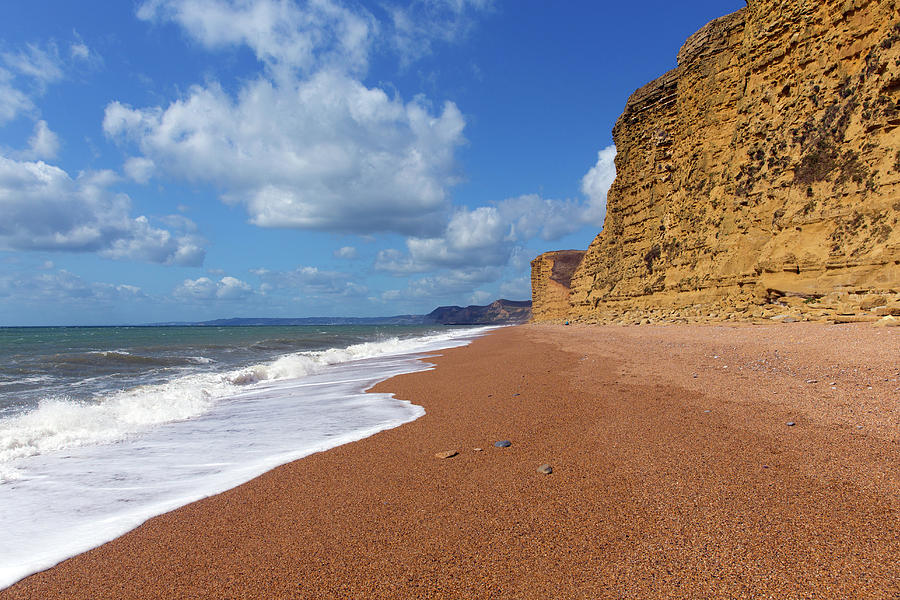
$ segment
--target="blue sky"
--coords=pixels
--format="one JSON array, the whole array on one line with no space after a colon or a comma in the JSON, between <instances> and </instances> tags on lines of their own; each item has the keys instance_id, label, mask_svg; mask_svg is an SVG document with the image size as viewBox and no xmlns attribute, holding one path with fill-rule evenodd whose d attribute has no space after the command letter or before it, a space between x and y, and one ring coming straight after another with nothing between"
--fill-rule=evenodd
<instances>
[{"instance_id":1,"label":"blue sky","mask_svg":"<svg viewBox=\"0 0 900 600\"><path fill-rule=\"evenodd\" d=\"M530 298L529 261L546 249L585 248L602 227L606 191L614 175L611 129L631 92L673 67L682 41L706 22L744 6L743 0L639 3L436 0L351 2L340 0L145 0L130 2L36 0L4 3L0 11L0 325L105 324L207 319L236 316L366 316L429 312L435 306Z\"/></svg>"}]
</instances>

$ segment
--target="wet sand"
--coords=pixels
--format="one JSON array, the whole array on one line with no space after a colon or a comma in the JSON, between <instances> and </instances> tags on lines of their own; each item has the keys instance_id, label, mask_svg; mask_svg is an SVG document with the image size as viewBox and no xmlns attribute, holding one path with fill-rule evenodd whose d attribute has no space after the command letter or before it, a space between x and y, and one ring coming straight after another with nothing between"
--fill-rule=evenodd
<instances>
[{"instance_id":1,"label":"wet sand","mask_svg":"<svg viewBox=\"0 0 900 600\"><path fill-rule=\"evenodd\" d=\"M900 598L900 331L861 325L791 324L769 325L667 325L632 327L524 326L504 329L432 359L436 370L397 377L375 386L426 407L427 415L413 423L285 465L239 487L153 519L132 532L0 592L0 598L637 598ZM544 462L553 466L552 475L535 471ZM440 459L434 454L457 449L454 458ZM513 442L509 449L492 446L503 438Z\"/></svg>"}]
</instances>

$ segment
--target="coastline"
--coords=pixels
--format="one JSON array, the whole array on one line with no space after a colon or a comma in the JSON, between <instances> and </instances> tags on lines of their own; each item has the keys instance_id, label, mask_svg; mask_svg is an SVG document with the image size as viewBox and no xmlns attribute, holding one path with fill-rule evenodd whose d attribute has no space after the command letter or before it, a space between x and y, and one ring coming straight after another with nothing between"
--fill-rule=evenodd
<instances>
[{"instance_id":1,"label":"coastline","mask_svg":"<svg viewBox=\"0 0 900 600\"><path fill-rule=\"evenodd\" d=\"M348 598L494 597L499 598L653 597L754 597L764 593L812 597L889 597L900 592L900 476L895 469L900 457L900 375L897 371L900 339L896 332L867 326L798 323L770 325L670 325L637 327L525 326L496 330L464 347L439 352L434 370L397 376L372 388L425 407L426 415L409 424L281 466L243 485L160 516L113 541L0 591L0 598L179 598L183 597ZM434 453L457 449L459 455L442 461ZM550 476L535 472L542 462L554 466ZM511 448L492 447L500 438L512 440Z\"/></svg>"}]
</instances>

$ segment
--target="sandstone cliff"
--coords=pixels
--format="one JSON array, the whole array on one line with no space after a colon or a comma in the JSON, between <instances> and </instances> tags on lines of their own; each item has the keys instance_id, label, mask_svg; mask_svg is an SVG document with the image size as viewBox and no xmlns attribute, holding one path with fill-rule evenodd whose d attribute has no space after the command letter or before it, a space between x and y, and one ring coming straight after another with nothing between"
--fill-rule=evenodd
<instances>
[{"instance_id":1,"label":"sandstone cliff","mask_svg":"<svg viewBox=\"0 0 900 600\"><path fill-rule=\"evenodd\" d=\"M566 250L544 253L532 261L532 286L533 294L532 309L533 321L562 321L566 319L569 313L570 305L570 282L586 251L578 250Z\"/></svg>"},{"instance_id":2,"label":"sandstone cliff","mask_svg":"<svg viewBox=\"0 0 900 600\"><path fill-rule=\"evenodd\" d=\"M537 257L532 269L535 320L632 321L661 318L748 318L781 314L804 318L868 313L900 300L900 0L749 0L747 8L713 21L688 39L678 54L678 67L632 94L612 133L617 147L617 177L609 193L607 215L602 233L594 240L572 276L568 307L564 310L546 267L552 256Z\"/></svg>"}]
</instances>

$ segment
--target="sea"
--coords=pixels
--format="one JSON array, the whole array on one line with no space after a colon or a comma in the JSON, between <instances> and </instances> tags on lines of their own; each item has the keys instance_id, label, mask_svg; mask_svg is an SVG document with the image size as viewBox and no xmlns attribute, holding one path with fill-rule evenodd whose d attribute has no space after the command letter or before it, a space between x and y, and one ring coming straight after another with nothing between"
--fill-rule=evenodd
<instances>
[{"instance_id":1,"label":"sea","mask_svg":"<svg viewBox=\"0 0 900 600\"><path fill-rule=\"evenodd\" d=\"M406 423L424 415L424 408L386 394L368 394L364 391L390 376L432 368L422 358L442 349L465 345L490 327L352 326L147 327L70 327L0 328L0 590L22 578L120 536L154 516L239 485L278 465Z\"/></svg>"}]
</instances>

